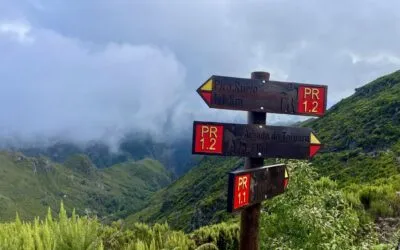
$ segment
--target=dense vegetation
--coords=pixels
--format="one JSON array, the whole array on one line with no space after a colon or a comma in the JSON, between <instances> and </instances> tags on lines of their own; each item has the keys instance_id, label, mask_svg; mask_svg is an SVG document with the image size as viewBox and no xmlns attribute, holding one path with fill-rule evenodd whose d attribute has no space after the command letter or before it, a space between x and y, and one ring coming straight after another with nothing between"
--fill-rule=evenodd
<instances>
[{"instance_id":1,"label":"dense vegetation","mask_svg":"<svg viewBox=\"0 0 400 250\"><path fill-rule=\"evenodd\" d=\"M289 161L288 166L291 173L291 177L288 190L285 194L264 202L264 210L261 223L261 233L263 249L276 249L280 247L284 249L315 249L317 245L319 249L351 249L355 247L359 249L369 249L380 244L378 233L375 229L372 216L365 211L362 205L363 192L356 190L345 192L338 187L337 183L326 177L319 177L315 170L306 163L300 162L294 163ZM397 245L399 238L397 234L387 241Z\"/></svg>"},{"instance_id":2,"label":"dense vegetation","mask_svg":"<svg viewBox=\"0 0 400 250\"><path fill-rule=\"evenodd\" d=\"M18 215L14 222L0 224L0 245L1 249L22 249L26 250L63 249L79 250L88 249L99 250L103 249L118 250L122 249L135 250L178 249L217 249L217 245L223 240L227 244L233 244L237 247L238 228L235 226L222 224L202 229L189 235L185 235L182 231L172 231L167 224L157 224L151 227L140 223L135 223L131 229L127 230L123 229L121 222L115 222L108 226L101 224L96 218L87 216L81 217L77 215L74 210L70 216L67 215L62 202L58 218L54 220L50 208L45 219L41 220L37 217L33 222L22 222Z\"/></svg>"},{"instance_id":3,"label":"dense vegetation","mask_svg":"<svg viewBox=\"0 0 400 250\"><path fill-rule=\"evenodd\" d=\"M148 159L135 162L131 161L115 165L109 168L100 170L94 167L89 158L84 155L72 155L66 159L64 164L55 163L44 157L33 158L17 153L1 152L0 157L0 217L2 221L14 218L17 210L22 219L31 219L35 216L42 216L48 206L54 209L59 205L59 200L63 199L67 208L75 208L78 214L94 214L107 221L118 219L127 215L146 205L146 201L153 193L171 182L170 175L159 162Z\"/></svg>"}]
</instances>

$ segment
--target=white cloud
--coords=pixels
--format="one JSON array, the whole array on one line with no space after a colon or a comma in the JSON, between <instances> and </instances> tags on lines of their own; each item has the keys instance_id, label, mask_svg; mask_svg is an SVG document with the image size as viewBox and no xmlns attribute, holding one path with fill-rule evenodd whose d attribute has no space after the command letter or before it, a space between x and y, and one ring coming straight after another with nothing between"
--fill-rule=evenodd
<instances>
[{"instance_id":1,"label":"white cloud","mask_svg":"<svg viewBox=\"0 0 400 250\"><path fill-rule=\"evenodd\" d=\"M352 59L353 64L364 62L369 64L373 64L377 65L382 64L390 64L400 66L400 57L391 54L385 53L380 53L373 55L360 55L353 53L349 53Z\"/></svg>"},{"instance_id":2,"label":"white cloud","mask_svg":"<svg viewBox=\"0 0 400 250\"><path fill-rule=\"evenodd\" d=\"M33 37L30 36L30 33L31 29L30 25L25 22L19 21L5 21L7 20L1 21L0 19L0 34L7 35L21 43L30 43L34 41Z\"/></svg>"},{"instance_id":3,"label":"white cloud","mask_svg":"<svg viewBox=\"0 0 400 250\"><path fill-rule=\"evenodd\" d=\"M96 48L92 44L69 38L50 30L37 28L30 31L35 40L27 46L19 43L13 43L0 36L0 52L1 56L0 73L0 123L3 128L0 132L0 136L15 135L25 138L40 135L70 137L75 140L82 141L107 137L119 136L133 128L153 132L159 129L168 119L167 110L173 107L182 94L181 90L184 86L185 69L170 50L152 45L139 45L110 43L104 46ZM2 29L8 32L21 32L17 34L26 34L27 26L9 25Z\"/></svg>"}]
</instances>

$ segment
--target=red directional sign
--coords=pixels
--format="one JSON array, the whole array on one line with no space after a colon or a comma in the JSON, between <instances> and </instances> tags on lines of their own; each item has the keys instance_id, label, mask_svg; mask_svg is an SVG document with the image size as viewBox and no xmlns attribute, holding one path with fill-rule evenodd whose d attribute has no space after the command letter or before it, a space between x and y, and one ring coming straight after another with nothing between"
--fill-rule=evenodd
<instances>
[{"instance_id":1,"label":"red directional sign","mask_svg":"<svg viewBox=\"0 0 400 250\"><path fill-rule=\"evenodd\" d=\"M244 173L246 174L237 175L235 176L234 185L234 202L233 204L235 209L245 206L249 204L250 188L250 183L251 177L249 173Z\"/></svg>"},{"instance_id":2,"label":"red directional sign","mask_svg":"<svg viewBox=\"0 0 400 250\"><path fill-rule=\"evenodd\" d=\"M276 164L278 165L266 166L260 168L240 170L229 173L228 196L228 212L235 212L256 203L259 203L263 201L274 197L285 192L289 179L288 173L285 164Z\"/></svg>"},{"instance_id":3,"label":"red directional sign","mask_svg":"<svg viewBox=\"0 0 400 250\"><path fill-rule=\"evenodd\" d=\"M214 125L200 124L196 124L195 131L196 131L195 138L199 138L195 141L195 151L197 152L208 153L222 153L223 134L224 130L222 125Z\"/></svg>"},{"instance_id":4,"label":"red directional sign","mask_svg":"<svg viewBox=\"0 0 400 250\"><path fill-rule=\"evenodd\" d=\"M323 85L314 85L302 83L271 81L267 81L252 79L227 77L223 76L211 76L204 84L198 88L197 92L203 99L210 108L250 111L310 116L324 116L327 104L327 86Z\"/></svg>"},{"instance_id":5,"label":"red directional sign","mask_svg":"<svg viewBox=\"0 0 400 250\"><path fill-rule=\"evenodd\" d=\"M311 159L321 148L321 143L310 128L289 127L277 126L270 126L250 124L237 124L227 123L205 122L195 121L193 125L193 137L192 154L230 156L237 156L265 158Z\"/></svg>"},{"instance_id":6,"label":"red directional sign","mask_svg":"<svg viewBox=\"0 0 400 250\"><path fill-rule=\"evenodd\" d=\"M326 88L324 87L311 87L301 86L301 84L298 88L298 110L299 114L314 114L320 116L322 116L325 112L325 107Z\"/></svg>"}]
</instances>

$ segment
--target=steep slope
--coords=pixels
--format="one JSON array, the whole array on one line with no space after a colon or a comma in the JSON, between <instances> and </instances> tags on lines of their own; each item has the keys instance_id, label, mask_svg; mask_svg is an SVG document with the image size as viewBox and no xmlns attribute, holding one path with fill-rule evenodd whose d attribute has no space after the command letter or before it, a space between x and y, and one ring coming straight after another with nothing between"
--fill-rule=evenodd
<instances>
[{"instance_id":1,"label":"steep slope","mask_svg":"<svg viewBox=\"0 0 400 250\"><path fill-rule=\"evenodd\" d=\"M314 161L323 175L327 175L343 183L348 182L367 182L382 177L387 177L399 173L400 165L400 70L393 73L379 78L356 90L355 94L341 101L331 108L323 118L306 122L302 126L313 127L325 145L324 153L317 156Z\"/></svg>"},{"instance_id":2,"label":"steep slope","mask_svg":"<svg viewBox=\"0 0 400 250\"><path fill-rule=\"evenodd\" d=\"M159 162L147 159L136 162L127 162L123 164L115 165L107 169L100 170L94 167L89 158L84 155L73 155L66 159L63 165L52 162L46 158L42 157L37 158L27 157L19 153L0 152L0 217L2 221L15 218L16 210L24 219L31 219L35 216L43 215L47 207L58 208L62 199L66 207L71 209L75 207L79 214L95 214L107 221L122 217L135 211L145 206L147 198L160 188L169 184L171 180L170 175Z\"/></svg>"},{"instance_id":3,"label":"steep slope","mask_svg":"<svg viewBox=\"0 0 400 250\"><path fill-rule=\"evenodd\" d=\"M353 150L351 149L361 148L365 151L385 150L395 144L400 139L400 70L391 74L381 77L362 87L357 89L354 95L344 99L332 107L323 118L304 124L304 126L311 126L318 131L318 135L325 141L328 151Z\"/></svg>"}]
</instances>

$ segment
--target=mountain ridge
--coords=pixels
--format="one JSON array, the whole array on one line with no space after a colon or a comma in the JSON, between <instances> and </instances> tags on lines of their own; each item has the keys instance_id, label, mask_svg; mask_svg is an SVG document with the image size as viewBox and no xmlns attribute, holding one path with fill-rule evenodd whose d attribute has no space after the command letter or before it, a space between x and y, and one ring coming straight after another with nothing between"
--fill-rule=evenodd
<instances>
[{"instance_id":1,"label":"mountain ridge","mask_svg":"<svg viewBox=\"0 0 400 250\"><path fill-rule=\"evenodd\" d=\"M21 152L28 156L35 157L45 156L58 163L64 163L68 156L75 154L86 154L97 168L106 168L113 165L133 160L140 160L146 158L152 158L159 161L169 170L175 174L175 178L187 172L196 161L196 157L192 157L190 148L191 143L190 139L182 140L176 140L169 142L158 141L150 135L127 134L119 141L117 149L113 149L107 143L100 141L91 141L85 144L79 144L63 140L41 147L37 146L21 146L17 148L8 149L9 151L16 152Z\"/></svg>"}]
</instances>

